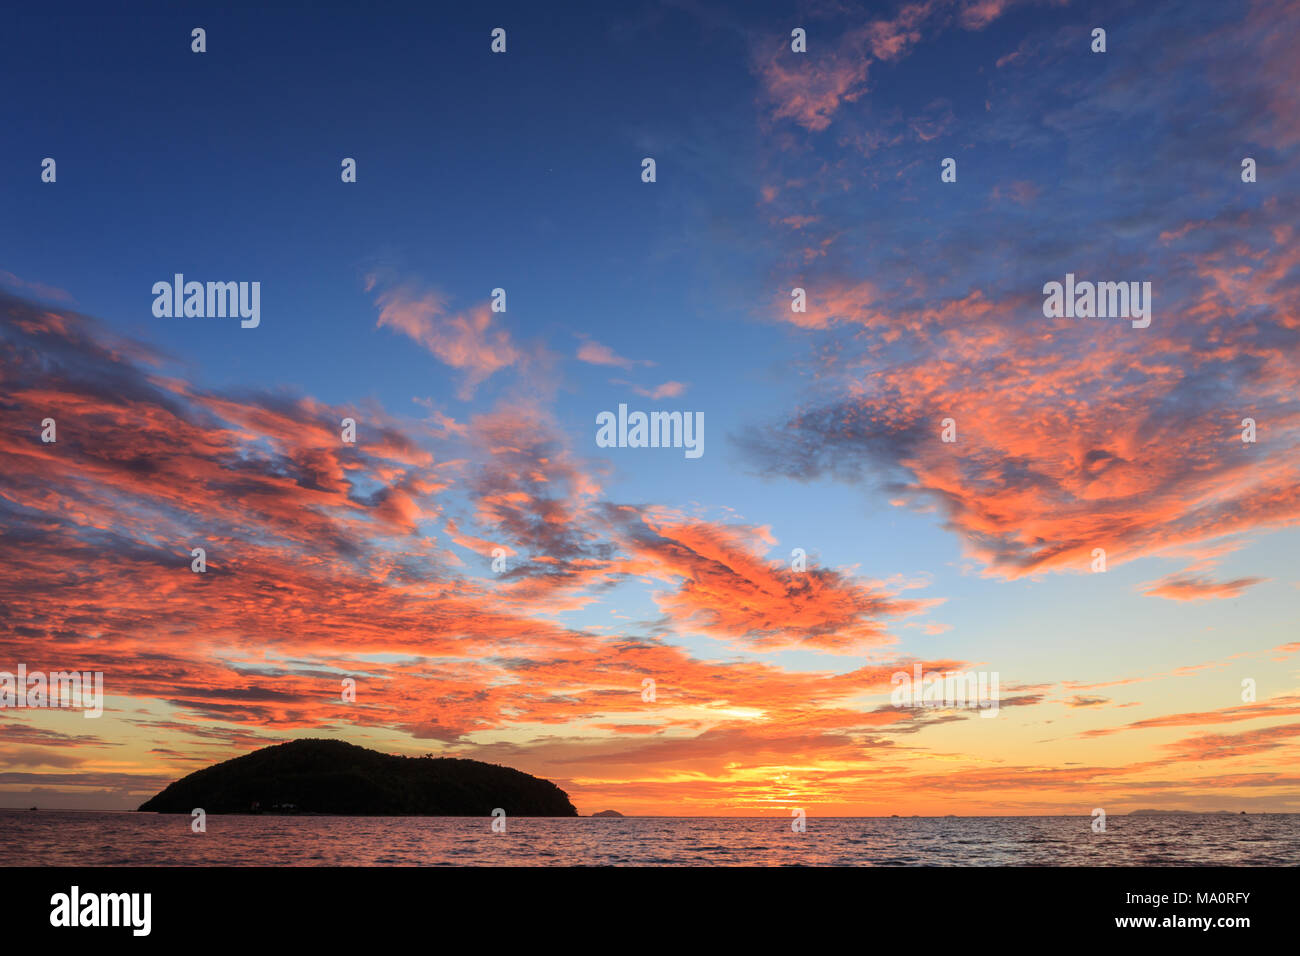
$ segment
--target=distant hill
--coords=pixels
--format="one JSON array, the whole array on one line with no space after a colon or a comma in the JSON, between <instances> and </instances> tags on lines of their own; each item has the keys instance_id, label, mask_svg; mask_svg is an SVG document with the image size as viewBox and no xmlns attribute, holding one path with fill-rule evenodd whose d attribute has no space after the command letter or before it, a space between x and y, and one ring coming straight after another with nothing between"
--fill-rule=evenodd
<instances>
[{"instance_id":1,"label":"distant hill","mask_svg":"<svg viewBox=\"0 0 1300 956\"><path fill-rule=\"evenodd\" d=\"M613 810L605 810L592 814L593 817L624 817L623 813Z\"/></svg>"},{"instance_id":2,"label":"distant hill","mask_svg":"<svg viewBox=\"0 0 1300 956\"><path fill-rule=\"evenodd\" d=\"M510 768L466 759L392 756L336 740L304 739L266 748L199 770L177 781L140 806L139 811L187 813L199 807L209 814L264 812L291 812L343 815L415 815L488 816L499 807L509 816L578 816L566 793L553 783Z\"/></svg>"}]
</instances>

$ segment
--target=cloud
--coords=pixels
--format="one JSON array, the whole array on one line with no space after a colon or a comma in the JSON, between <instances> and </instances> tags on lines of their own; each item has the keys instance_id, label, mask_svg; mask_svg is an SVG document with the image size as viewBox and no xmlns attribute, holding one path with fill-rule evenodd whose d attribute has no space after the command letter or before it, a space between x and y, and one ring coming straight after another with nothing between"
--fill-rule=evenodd
<instances>
[{"instance_id":1,"label":"cloud","mask_svg":"<svg viewBox=\"0 0 1300 956\"><path fill-rule=\"evenodd\" d=\"M657 594L657 603L679 629L700 631L759 650L808 647L834 653L857 653L870 646L893 643L885 627L886 619L917 614L934 603L900 598L883 588L858 582L835 570L813 567L800 572L762 559L760 549L772 543L764 530L642 515L638 522L625 515L627 540L637 562L634 569L671 582L676 589Z\"/></svg>"},{"instance_id":2,"label":"cloud","mask_svg":"<svg viewBox=\"0 0 1300 956\"><path fill-rule=\"evenodd\" d=\"M656 400L679 397L685 393L687 389L686 384L676 381L668 381L656 386L648 388L620 380L612 380L610 384L622 385L631 388L636 394Z\"/></svg>"},{"instance_id":3,"label":"cloud","mask_svg":"<svg viewBox=\"0 0 1300 956\"><path fill-rule=\"evenodd\" d=\"M1248 588L1269 579L1260 577L1247 577L1224 581L1217 581L1203 577L1192 577L1181 575L1173 575L1145 586L1144 594L1181 601L1232 598L1238 597Z\"/></svg>"},{"instance_id":4,"label":"cloud","mask_svg":"<svg viewBox=\"0 0 1300 956\"><path fill-rule=\"evenodd\" d=\"M1289 745L1292 739L1300 733L1300 723L1272 727L1258 728L1236 734L1212 734L1200 735L1167 745L1178 759L1201 761L1229 759L1248 757L1278 749Z\"/></svg>"},{"instance_id":5,"label":"cloud","mask_svg":"<svg viewBox=\"0 0 1300 956\"><path fill-rule=\"evenodd\" d=\"M874 62L890 63L902 59L930 33L937 33L954 23L967 30L982 30L1012 5L1010 0L921 0L900 5L892 17L877 19L857 27L838 24L810 29L807 54L792 53L788 35L776 43L765 37L762 47L754 47L754 68L763 86L764 97L775 120L787 119L813 133L827 129L843 105L854 103L868 92L867 78Z\"/></svg>"},{"instance_id":6,"label":"cloud","mask_svg":"<svg viewBox=\"0 0 1300 956\"><path fill-rule=\"evenodd\" d=\"M1000 200L1005 199L1021 205L1028 205L1042 192L1035 183L1025 180L1017 180L1004 185L995 186L992 193L993 199Z\"/></svg>"},{"instance_id":7,"label":"cloud","mask_svg":"<svg viewBox=\"0 0 1300 956\"><path fill-rule=\"evenodd\" d=\"M0 286L5 286L18 293L27 293L44 300L70 305L75 304L75 300L71 294L59 288L38 282L25 280L7 271L0 270Z\"/></svg>"},{"instance_id":8,"label":"cloud","mask_svg":"<svg viewBox=\"0 0 1300 956\"><path fill-rule=\"evenodd\" d=\"M1082 733L1083 737L1099 737L1132 730L1205 725L1298 715L1300 711L1300 698L1293 695L1283 695L1266 701L1223 708L1217 710L1169 714L1135 721L1121 727L1091 729Z\"/></svg>"},{"instance_id":9,"label":"cloud","mask_svg":"<svg viewBox=\"0 0 1300 956\"><path fill-rule=\"evenodd\" d=\"M906 714L865 715L841 704L862 694L887 692L891 665L884 663L840 673L794 673L751 662L707 660L663 642L679 624L767 648L786 643L833 650L884 640L878 621L922 606L834 571L814 570L792 582L758 556L764 531L643 517L638 509L605 501L600 478L572 454L545 412L513 403L473 417L457 429L423 429L419 442L380 409L346 410L290 394L205 389L164 374L162 358L107 338L93 319L0 300L0 343L10 411L0 428L7 482L0 503L0 563L8 570L0 585L8 622L0 653L12 660L47 660L52 647L64 666L103 671L109 699L149 704L106 717L174 738L198 734L213 747L198 754L177 744L158 752L173 765L322 727L436 738L475 753L476 737L515 726L608 722L623 714L690 737L753 712L791 720L817 698L827 727L903 725ZM664 581L666 617L653 638L570 628L555 617L645 577ZM487 559L450 562L440 531L459 549L501 546L511 560L507 574L487 575ZM754 598L754 607L709 616L708 593ZM347 410L363 422L357 445L343 445L336 426ZM49 413L58 419L59 441L47 446L29 426ZM640 696L642 676L654 676L667 706L648 709ZM343 677L358 681L361 705L341 711L337 702ZM208 573L191 572L189 548L207 548ZM743 748L752 731L742 719L724 745ZM16 735L15 744L43 746L42 738Z\"/></svg>"},{"instance_id":10,"label":"cloud","mask_svg":"<svg viewBox=\"0 0 1300 956\"><path fill-rule=\"evenodd\" d=\"M1176 249L1140 269L1163 278L1152 326L1136 331L1123 321L1044 319L1038 287L1019 277L1009 290L996 274L977 285L936 298L924 280L807 278L808 312L800 315L778 296L772 313L819 340L807 404L781 423L753 427L738 439L761 473L807 480L827 476L871 488L918 509L934 510L990 573L1011 577L1048 571L1088 571L1094 548L1103 548L1110 566L1234 534L1292 526L1300 519L1300 402L1288 384L1300 376L1300 296L1290 279L1300 262L1286 226L1262 227L1282 213L1267 208L1251 226L1233 221L1191 234ZM1151 594L1185 597L1236 593L1258 581L1246 577L1217 588L1204 579L1177 578L1153 586ZM1247 416L1268 424L1267 445L1241 442L1241 422ZM940 440L945 419L956 423L957 442Z\"/></svg>"},{"instance_id":11,"label":"cloud","mask_svg":"<svg viewBox=\"0 0 1300 956\"><path fill-rule=\"evenodd\" d=\"M579 348L577 354L579 360L590 364L619 367L627 369L640 365L648 366L655 364L649 361L628 359L618 355L609 347L593 340L585 340Z\"/></svg>"},{"instance_id":12,"label":"cloud","mask_svg":"<svg viewBox=\"0 0 1300 956\"><path fill-rule=\"evenodd\" d=\"M377 326L391 328L411 338L444 363L466 373L460 392L461 398L468 398L479 384L497 371L515 364L522 356L506 330L497 326L489 303L485 303L466 312L453 314L447 311L445 301L438 293L431 291L420 292L409 286L400 286L380 291L375 301L380 310ZM367 289L373 288L377 280L373 276L367 278Z\"/></svg>"}]
</instances>

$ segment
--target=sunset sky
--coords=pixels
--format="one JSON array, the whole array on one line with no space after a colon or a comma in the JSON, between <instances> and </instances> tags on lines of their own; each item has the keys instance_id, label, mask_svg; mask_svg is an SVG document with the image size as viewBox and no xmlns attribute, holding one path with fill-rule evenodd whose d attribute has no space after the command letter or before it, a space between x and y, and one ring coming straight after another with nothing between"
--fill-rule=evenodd
<instances>
[{"instance_id":1,"label":"sunset sky","mask_svg":"<svg viewBox=\"0 0 1300 956\"><path fill-rule=\"evenodd\" d=\"M162 3L133 18L19 9L0 29L7 93L0 108L0 669L103 671L106 711L0 709L0 806L132 809L178 776L265 745L328 736L391 753L449 755L501 763L556 781L582 813L814 815L1109 813L1144 807L1300 812L1300 73L1298 1L1073 3L1050 0L766 3L632 2L428 6L339 15L316 8L178 14ZM999 715L892 706L890 676L915 665L998 673ZM1152 282L1153 320L1044 318L1043 284L1078 279ZM180 273L188 280L261 282L261 320L154 317L152 285ZM597 447L596 416L619 407L704 413L704 450ZM191 53L192 28L207 29L207 53ZM191 572L193 547L206 548L208 572ZM342 418L357 421L356 445L340 440ZM490 52L492 28L506 29L506 53ZM793 28L807 30L807 53L791 51Z\"/></svg>"}]
</instances>

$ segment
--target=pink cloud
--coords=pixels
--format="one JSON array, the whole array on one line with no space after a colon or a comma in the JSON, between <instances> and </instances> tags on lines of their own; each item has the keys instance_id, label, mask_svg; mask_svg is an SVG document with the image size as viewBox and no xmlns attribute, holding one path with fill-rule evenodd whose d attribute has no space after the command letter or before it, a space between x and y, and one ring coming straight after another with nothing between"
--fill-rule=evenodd
<instances>
[{"instance_id":1,"label":"pink cloud","mask_svg":"<svg viewBox=\"0 0 1300 956\"><path fill-rule=\"evenodd\" d=\"M494 326L493 312L487 303L460 314L450 314L442 297L432 290L417 294L410 287L398 287L380 292L376 301L381 310L376 327L389 327L411 338L444 363L467 374L460 390L462 397L468 397L481 382L501 369L515 364L522 356L506 330ZM373 288L374 278L369 276L366 289Z\"/></svg>"},{"instance_id":2,"label":"pink cloud","mask_svg":"<svg viewBox=\"0 0 1300 956\"><path fill-rule=\"evenodd\" d=\"M653 399L676 397L683 395L687 389L686 384L678 381L668 381L656 386L648 388L619 380L615 380L611 383L629 387L639 395Z\"/></svg>"},{"instance_id":3,"label":"pink cloud","mask_svg":"<svg viewBox=\"0 0 1300 956\"><path fill-rule=\"evenodd\" d=\"M638 360L626 358L617 354L612 348L593 340L585 340L577 351L577 358L581 361L591 364L618 367L627 369L638 365L649 366L655 364L647 360Z\"/></svg>"}]
</instances>

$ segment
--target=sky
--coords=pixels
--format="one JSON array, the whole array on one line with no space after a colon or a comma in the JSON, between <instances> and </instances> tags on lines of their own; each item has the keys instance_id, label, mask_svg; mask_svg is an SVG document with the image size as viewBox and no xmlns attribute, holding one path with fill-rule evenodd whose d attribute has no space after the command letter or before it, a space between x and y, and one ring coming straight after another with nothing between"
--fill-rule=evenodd
<instances>
[{"instance_id":1,"label":"sky","mask_svg":"<svg viewBox=\"0 0 1300 956\"><path fill-rule=\"evenodd\" d=\"M8 95L0 107L0 670L103 672L105 711L0 707L0 805L130 810L177 777L263 746L304 737L335 737L393 754L466 756L553 779L583 812L701 815L1084 814L1148 808L1300 812L1300 573L1300 263L1299 3L922 0L905 4L633 2L615 4L212 7L140 4L129 17L71 4L13 6L0 38ZM1078 281L1151 283L1150 322L1045 313L1045 284ZM189 282L259 282L260 318L156 315L154 287L179 273ZM703 416L703 452L599 443L597 419L620 408ZM894 674L997 674L998 710L899 704Z\"/></svg>"}]
</instances>

